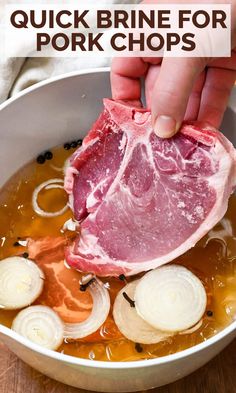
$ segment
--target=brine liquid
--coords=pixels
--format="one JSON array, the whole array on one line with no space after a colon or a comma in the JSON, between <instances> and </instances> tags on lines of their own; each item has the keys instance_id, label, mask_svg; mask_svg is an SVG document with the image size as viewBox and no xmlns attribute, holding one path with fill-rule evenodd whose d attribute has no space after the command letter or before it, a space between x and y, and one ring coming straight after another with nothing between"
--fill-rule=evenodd
<instances>
[{"instance_id":1,"label":"brine liquid","mask_svg":"<svg viewBox=\"0 0 236 393\"><path fill-rule=\"evenodd\" d=\"M134 343L124 338L118 330L113 320L111 312L107 320L98 332L84 339L69 343L65 342L58 350L66 354L89 359L111 361L126 361L153 358L170 354L180 351L204 341L218 332L231 323L236 317L236 196L231 196L229 203L229 207L225 216L218 225L205 236L196 246L174 261L188 268L200 278L204 284L208 295L208 303L202 326L193 334L177 335L157 344L138 346ZM52 237L69 236L61 231L63 224L73 215L69 210L59 217L49 218L39 217L33 210L31 201L33 190L44 181L54 178L63 178L63 167L65 161L74 150L68 151L62 148L54 148L53 153L53 159L42 164L31 162L13 176L0 192L0 259L15 255L20 255L27 252L27 248L16 243L20 239L32 238L36 240L50 237L49 243L53 244ZM58 261L58 255L53 249L50 255L50 251L41 255L36 261L45 272L46 279L43 293L35 303L45 304L53 308L65 321L78 322L85 319L89 314L92 308L90 294L79 292L79 281L81 274L65 266L62 255ZM64 191L60 189L43 190L39 197L40 206L46 211L56 211L61 209L67 201L67 197ZM109 282L112 302L125 283L115 278L109 278L102 281ZM9 327L18 311L5 311L1 309L0 314L0 323ZM131 281L132 277L126 280Z\"/></svg>"}]
</instances>

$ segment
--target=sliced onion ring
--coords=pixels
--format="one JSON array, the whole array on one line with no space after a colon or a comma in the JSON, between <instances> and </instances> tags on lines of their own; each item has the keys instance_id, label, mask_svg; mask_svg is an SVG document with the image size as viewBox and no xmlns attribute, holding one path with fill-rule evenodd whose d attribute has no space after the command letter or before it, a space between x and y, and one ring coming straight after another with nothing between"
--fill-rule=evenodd
<instances>
[{"instance_id":1,"label":"sliced onion ring","mask_svg":"<svg viewBox=\"0 0 236 393\"><path fill-rule=\"evenodd\" d=\"M53 164L50 165L52 169L53 169L58 172L63 172L64 176L66 173L67 168L71 167L70 166L71 157L70 157L66 159L63 166L64 167L60 167L56 166Z\"/></svg>"},{"instance_id":2,"label":"sliced onion ring","mask_svg":"<svg viewBox=\"0 0 236 393\"><path fill-rule=\"evenodd\" d=\"M56 189L54 188L64 189L64 186L57 183L65 184L63 180L58 178L54 178L53 179L49 179L49 180L44 182L37 187L35 189L32 196L32 203L34 211L40 216L43 217L55 217L64 214L67 209L68 209L68 205L64 206L63 208L56 212L47 212L40 208L40 207L37 200L38 200L38 195L44 188L47 189Z\"/></svg>"},{"instance_id":3,"label":"sliced onion ring","mask_svg":"<svg viewBox=\"0 0 236 393\"><path fill-rule=\"evenodd\" d=\"M79 339L87 336L97 331L107 318L110 308L110 298L108 290L106 289L101 281L89 274L86 281L85 278L81 283L85 284L92 279L94 279L88 287L88 289L92 297L93 301L93 308L91 313L89 317L84 321L80 323L65 323L64 337L67 339Z\"/></svg>"},{"instance_id":4,"label":"sliced onion ring","mask_svg":"<svg viewBox=\"0 0 236 393\"><path fill-rule=\"evenodd\" d=\"M191 334L198 330L202 325L203 324L203 320L201 319L198 323L191 328L187 329L188 330L184 330L178 333L181 335L188 334Z\"/></svg>"},{"instance_id":5,"label":"sliced onion ring","mask_svg":"<svg viewBox=\"0 0 236 393\"><path fill-rule=\"evenodd\" d=\"M36 300L42 292L44 283L44 274L40 268L31 260L20 257L10 257L0 261L0 308L9 309L19 309L28 306Z\"/></svg>"},{"instance_id":6,"label":"sliced onion ring","mask_svg":"<svg viewBox=\"0 0 236 393\"><path fill-rule=\"evenodd\" d=\"M44 306L36 305L38 306L32 306L25 309L18 313L14 320L12 325L12 329L21 335L33 342L46 348L50 349L55 350L62 344L63 340L64 327L63 323L57 314L50 307Z\"/></svg>"},{"instance_id":7,"label":"sliced onion ring","mask_svg":"<svg viewBox=\"0 0 236 393\"><path fill-rule=\"evenodd\" d=\"M190 271L183 266L175 265L168 265L156 269L149 272L141 278L136 288L134 297L137 311L140 316L151 325L156 328L165 331L177 332L190 328L196 324L202 317L206 308L207 300L206 292L204 287L200 280Z\"/></svg>"},{"instance_id":8,"label":"sliced onion ring","mask_svg":"<svg viewBox=\"0 0 236 393\"><path fill-rule=\"evenodd\" d=\"M134 295L139 279L126 285L118 294L115 300L113 308L113 316L116 324L121 333L127 338L132 341L137 342L141 344L154 344L163 341L172 335L171 333L158 330L154 328L142 319L137 313L135 307L131 307L128 301L124 298L123 294L124 292L128 295L130 299L134 299Z\"/></svg>"}]
</instances>

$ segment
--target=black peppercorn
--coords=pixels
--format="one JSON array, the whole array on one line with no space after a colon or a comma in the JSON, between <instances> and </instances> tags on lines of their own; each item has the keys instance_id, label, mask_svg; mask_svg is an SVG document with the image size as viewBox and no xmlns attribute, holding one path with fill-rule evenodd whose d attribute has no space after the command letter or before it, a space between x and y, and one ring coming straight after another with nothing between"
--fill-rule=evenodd
<instances>
[{"instance_id":1,"label":"black peppercorn","mask_svg":"<svg viewBox=\"0 0 236 393\"><path fill-rule=\"evenodd\" d=\"M83 141L81 140L83 139L78 139L77 142L77 146L81 146Z\"/></svg>"},{"instance_id":2,"label":"black peppercorn","mask_svg":"<svg viewBox=\"0 0 236 393\"><path fill-rule=\"evenodd\" d=\"M20 245L17 241L12 245L15 247L21 246Z\"/></svg>"},{"instance_id":3,"label":"black peppercorn","mask_svg":"<svg viewBox=\"0 0 236 393\"><path fill-rule=\"evenodd\" d=\"M212 317L213 315L213 311L209 310L208 310L206 314L207 314L208 317Z\"/></svg>"},{"instance_id":4,"label":"black peppercorn","mask_svg":"<svg viewBox=\"0 0 236 393\"><path fill-rule=\"evenodd\" d=\"M72 141L71 144L71 148L76 148L78 146L77 141Z\"/></svg>"},{"instance_id":5,"label":"black peppercorn","mask_svg":"<svg viewBox=\"0 0 236 393\"><path fill-rule=\"evenodd\" d=\"M64 145L64 149L67 150L69 150L71 148L71 144L69 143L65 143Z\"/></svg>"},{"instance_id":6,"label":"black peppercorn","mask_svg":"<svg viewBox=\"0 0 236 393\"><path fill-rule=\"evenodd\" d=\"M22 257L27 259L29 256L30 255L26 252L22 254Z\"/></svg>"},{"instance_id":7,"label":"black peppercorn","mask_svg":"<svg viewBox=\"0 0 236 393\"><path fill-rule=\"evenodd\" d=\"M45 157L43 155L39 155L37 158L37 163L42 164L46 163L45 162Z\"/></svg>"},{"instance_id":8,"label":"black peppercorn","mask_svg":"<svg viewBox=\"0 0 236 393\"><path fill-rule=\"evenodd\" d=\"M136 343L135 346L136 351L139 353L141 353L143 350L142 346L138 343Z\"/></svg>"},{"instance_id":9,"label":"black peppercorn","mask_svg":"<svg viewBox=\"0 0 236 393\"><path fill-rule=\"evenodd\" d=\"M120 280L122 281L126 281L126 278L124 274L120 274L119 277Z\"/></svg>"},{"instance_id":10,"label":"black peppercorn","mask_svg":"<svg viewBox=\"0 0 236 393\"><path fill-rule=\"evenodd\" d=\"M48 152L45 152L44 156L46 160L51 160L53 157L53 153L50 151L46 151Z\"/></svg>"}]
</instances>

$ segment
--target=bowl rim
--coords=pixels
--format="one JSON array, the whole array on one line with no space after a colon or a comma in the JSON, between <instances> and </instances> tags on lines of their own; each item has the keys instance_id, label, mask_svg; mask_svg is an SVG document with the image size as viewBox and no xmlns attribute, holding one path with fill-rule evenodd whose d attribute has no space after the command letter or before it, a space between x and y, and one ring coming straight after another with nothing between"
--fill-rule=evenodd
<instances>
[{"instance_id":1,"label":"bowl rim","mask_svg":"<svg viewBox=\"0 0 236 393\"><path fill-rule=\"evenodd\" d=\"M81 366L90 368L111 369L137 369L169 363L186 358L203 350L211 346L229 335L236 330L236 321L233 321L231 324L213 336L199 344L176 353L153 359L134 361L119 362L115 361L106 361L92 360L80 358L47 349L36 344L25 338L4 325L0 324L0 333L17 342L31 350L53 359L73 365ZM0 105L0 112L7 107L25 95L28 94L45 86L61 80L94 73L106 73L110 72L110 67L100 67L98 68L92 68L69 72L58 75L37 83L29 87L18 93L1 104Z\"/></svg>"}]
</instances>

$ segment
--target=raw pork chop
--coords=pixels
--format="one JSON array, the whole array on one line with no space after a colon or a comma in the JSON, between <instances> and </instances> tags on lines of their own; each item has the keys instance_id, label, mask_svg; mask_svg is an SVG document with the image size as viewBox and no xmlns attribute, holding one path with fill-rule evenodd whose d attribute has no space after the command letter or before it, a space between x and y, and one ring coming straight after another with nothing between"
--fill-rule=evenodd
<instances>
[{"instance_id":1,"label":"raw pork chop","mask_svg":"<svg viewBox=\"0 0 236 393\"><path fill-rule=\"evenodd\" d=\"M68 264L81 271L92 272L100 276L117 275L122 274L131 275L157 267L170 261L187 251L215 225L226 212L229 197L235 185L236 153L231 143L219 132L208 125L199 123L185 124L179 133L170 139L161 139L154 134L151 123L151 115L149 111L129 107L111 100L104 99L105 108L80 147L72 157L65 179L65 188L70 195L75 218L80 222L80 233L72 246L66 250L66 259Z\"/></svg>"}]
</instances>

